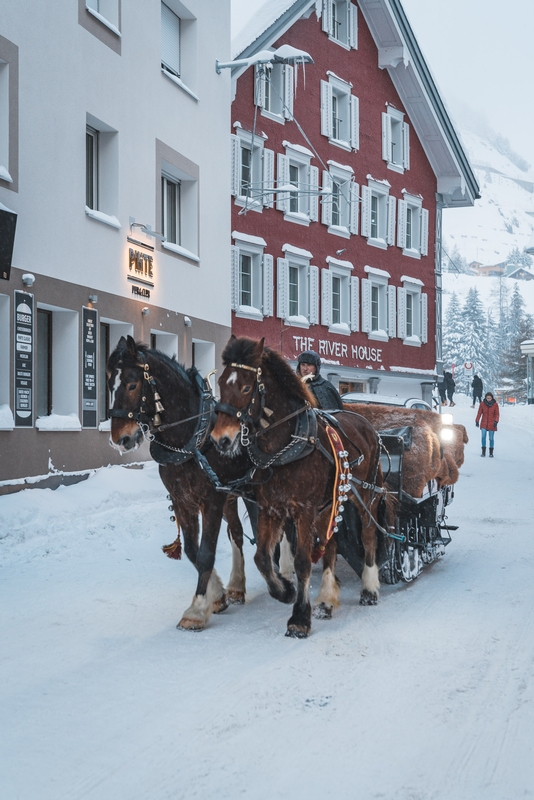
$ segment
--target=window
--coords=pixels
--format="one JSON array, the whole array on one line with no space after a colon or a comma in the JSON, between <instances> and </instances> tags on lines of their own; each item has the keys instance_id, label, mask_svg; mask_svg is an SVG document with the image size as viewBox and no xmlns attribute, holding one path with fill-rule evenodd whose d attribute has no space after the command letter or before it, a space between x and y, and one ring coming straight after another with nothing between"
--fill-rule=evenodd
<instances>
[{"instance_id":1,"label":"window","mask_svg":"<svg viewBox=\"0 0 534 800\"><path fill-rule=\"evenodd\" d=\"M35 388L36 414L38 418L36 424L37 428L43 430L81 430L81 425L78 416L79 395L78 376L79 351L78 342L79 333L78 326L78 314L73 311L53 306L42 306L37 309L36 338L36 383ZM56 416L64 418L56 425ZM52 420L45 419L53 415Z\"/></svg>"},{"instance_id":2,"label":"window","mask_svg":"<svg viewBox=\"0 0 534 800\"><path fill-rule=\"evenodd\" d=\"M106 367L110 352L110 325L107 323L100 322L99 327L99 380L98 384L99 390L99 422L109 419L109 392L107 386L107 378Z\"/></svg>"},{"instance_id":3,"label":"window","mask_svg":"<svg viewBox=\"0 0 534 800\"><path fill-rule=\"evenodd\" d=\"M198 165L160 141L156 139L156 177L159 187L156 210L156 220L157 230L163 233L167 240L156 246L164 251L186 258L196 263L200 262L199 253L199 229L198 210L199 170Z\"/></svg>"},{"instance_id":4,"label":"window","mask_svg":"<svg viewBox=\"0 0 534 800\"><path fill-rule=\"evenodd\" d=\"M428 341L428 297L422 290L423 284L419 279L402 276L403 286L397 289L397 325L398 329L397 334L399 338L403 339L404 344L418 346Z\"/></svg>"},{"instance_id":5,"label":"window","mask_svg":"<svg viewBox=\"0 0 534 800\"><path fill-rule=\"evenodd\" d=\"M198 102L198 98L195 92L197 79L196 32L196 18L180 0L167 0L161 3L161 67L163 74Z\"/></svg>"},{"instance_id":6,"label":"window","mask_svg":"<svg viewBox=\"0 0 534 800\"><path fill-rule=\"evenodd\" d=\"M277 316L283 319L287 324L306 328L319 322L318 312L319 308L319 271L317 267L310 265L311 254L307 251L285 244L282 249L286 257L277 259L277 287L278 291Z\"/></svg>"},{"instance_id":7,"label":"window","mask_svg":"<svg viewBox=\"0 0 534 800\"><path fill-rule=\"evenodd\" d=\"M356 5L346 0L326 0L323 4L322 28L329 36L333 40L347 48L357 48L358 44L357 9Z\"/></svg>"},{"instance_id":8,"label":"window","mask_svg":"<svg viewBox=\"0 0 534 800\"><path fill-rule=\"evenodd\" d=\"M49 416L52 412L52 312L38 308L37 313L37 343L36 366L36 416Z\"/></svg>"},{"instance_id":9,"label":"window","mask_svg":"<svg viewBox=\"0 0 534 800\"><path fill-rule=\"evenodd\" d=\"M0 186L18 192L18 47L7 39L0 35Z\"/></svg>"},{"instance_id":10,"label":"window","mask_svg":"<svg viewBox=\"0 0 534 800\"><path fill-rule=\"evenodd\" d=\"M359 99L351 93L352 84L342 80L329 71L329 81L321 81L321 133L329 138L330 143L348 151L359 149Z\"/></svg>"},{"instance_id":11,"label":"window","mask_svg":"<svg viewBox=\"0 0 534 800\"><path fill-rule=\"evenodd\" d=\"M329 232L346 238L358 232L359 206L359 185L353 181L353 172L351 167L340 165L332 161L328 161L329 171L323 171L323 191L328 190L322 199L322 223L328 225Z\"/></svg>"},{"instance_id":12,"label":"window","mask_svg":"<svg viewBox=\"0 0 534 800\"><path fill-rule=\"evenodd\" d=\"M395 242L396 203L395 198L389 196L390 184L386 181L376 181L370 178L368 186L362 186L362 209L361 234L366 237L370 245L384 249Z\"/></svg>"},{"instance_id":13,"label":"window","mask_svg":"<svg viewBox=\"0 0 534 800\"><path fill-rule=\"evenodd\" d=\"M121 34L120 30L121 10L121 0L78 0L78 21L81 26L120 56L121 53Z\"/></svg>"},{"instance_id":14,"label":"window","mask_svg":"<svg viewBox=\"0 0 534 800\"><path fill-rule=\"evenodd\" d=\"M367 390L367 384L364 382L356 382L352 381L340 380L339 383L338 390L341 395L351 392L365 393Z\"/></svg>"},{"instance_id":15,"label":"window","mask_svg":"<svg viewBox=\"0 0 534 800\"><path fill-rule=\"evenodd\" d=\"M102 23L116 32L119 33L119 0L85 0L86 7L88 11L93 13Z\"/></svg>"},{"instance_id":16,"label":"window","mask_svg":"<svg viewBox=\"0 0 534 800\"><path fill-rule=\"evenodd\" d=\"M87 216L116 228L121 228L120 222L117 217L118 209L118 132L91 115L87 113L86 136L86 198L85 209Z\"/></svg>"},{"instance_id":17,"label":"window","mask_svg":"<svg viewBox=\"0 0 534 800\"><path fill-rule=\"evenodd\" d=\"M428 226L429 214L427 209L422 208L422 197L414 196L404 192L404 199L398 201L397 245L403 250L403 254L418 259L423 255L428 255Z\"/></svg>"},{"instance_id":18,"label":"window","mask_svg":"<svg viewBox=\"0 0 534 800\"><path fill-rule=\"evenodd\" d=\"M388 168L401 173L410 168L409 125L404 120L404 113L397 110L389 105L387 112L382 112L382 158L387 162Z\"/></svg>"},{"instance_id":19,"label":"window","mask_svg":"<svg viewBox=\"0 0 534 800\"><path fill-rule=\"evenodd\" d=\"M287 119L292 119L293 113L294 91L294 67L288 64L273 64L272 66L266 65L257 65L255 69L254 100L255 104L261 108L263 115L282 123Z\"/></svg>"},{"instance_id":20,"label":"window","mask_svg":"<svg viewBox=\"0 0 534 800\"><path fill-rule=\"evenodd\" d=\"M231 235L236 243L231 249L232 259L232 308L238 317L242 317L261 320L266 316L273 316L273 257L263 252L266 243L264 239L234 231Z\"/></svg>"},{"instance_id":21,"label":"window","mask_svg":"<svg viewBox=\"0 0 534 800\"><path fill-rule=\"evenodd\" d=\"M368 333L370 339L385 341L396 335L396 291L394 287L388 285L389 273L380 269L364 266L368 277L361 280L362 326L362 331Z\"/></svg>"},{"instance_id":22,"label":"window","mask_svg":"<svg viewBox=\"0 0 534 800\"><path fill-rule=\"evenodd\" d=\"M286 220L309 226L309 221L318 221L318 179L319 169L311 164L312 152L303 146L291 144L285 141L286 154L277 154L277 187L283 187L291 185L295 187L295 191L287 192L277 192L276 208L284 212Z\"/></svg>"},{"instance_id":23,"label":"window","mask_svg":"<svg viewBox=\"0 0 534 800\"><path fill-rule=\"evenodd\" d=\"M163 1L161 4L161 63L162 69L166 70L175 76L180 77L180 19Z\"/></svg>"},{"instance_id":24,"label":"window","mask_svg":"<svg viewBox=\"0 0 534 800\"><path fill-rule=\"evenodd\" d=\"M231 136L232 154L232 192L236 205L242 206L247 210L261 212L263 206L274 207L274 152L264 147L264 140L262 134L256 134L253 138L252 133L237 127L237 133Z\"/></svg>"},{"instance_id":25,"label":"window","mask_svg":"<svg viewBox=\"0 0 534 800\"><path fill-rule=\"evenodd\" d=\"M359 279L351 274L353 266L350 262L328 257L327 262L330 268L321 270L321 324L327 326L331 332L345 334L359 330Z\"/></svg>"}]
</instances>

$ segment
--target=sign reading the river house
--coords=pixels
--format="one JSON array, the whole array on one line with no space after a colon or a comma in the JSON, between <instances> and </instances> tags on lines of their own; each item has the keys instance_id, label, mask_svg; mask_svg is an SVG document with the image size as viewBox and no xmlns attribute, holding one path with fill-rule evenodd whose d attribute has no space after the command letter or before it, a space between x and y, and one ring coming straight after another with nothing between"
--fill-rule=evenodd
<instances>
[{"instance_id":1,"label":"sign reading the river house","mask_svg":"<svg viewBox=\"0 0 534 800\"><path fill-rule=\"evenodd\" d=\"M83 332L82 347L82 373L83 377L82 396L82 428L97 428L97 347L98 313L96 309L82 307Z\"/></svg>"},{"instance_id":2,"label":"sign reading the river house","mask_svg":"<svg viewBox=\"0 0 534 800\"><path fill-rule=\"evenodd\" d=\"M15 427L32 427L33 423L33 361L34 339L34 295L16 290L14 294L15 313L14 318L14 332L15 354L14 362L15 376Z\"/></svg>"}]
</instances>

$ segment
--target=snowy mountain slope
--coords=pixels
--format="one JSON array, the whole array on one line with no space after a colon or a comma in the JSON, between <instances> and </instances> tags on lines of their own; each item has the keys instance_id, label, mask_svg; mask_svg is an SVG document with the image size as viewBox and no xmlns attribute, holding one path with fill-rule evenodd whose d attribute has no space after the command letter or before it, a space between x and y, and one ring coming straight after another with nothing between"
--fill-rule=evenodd
<instances>
[{"instance_id":1,"label":"snowy mountain slope","mask_svg":"<svg viewBox=\"0 0 534 800\"><path fill-rule=\"evenodd\" d=\"M505 260L512 250L517 247L521 252L528 245L534 225L534 174L523 172L484 137L471 131L463 131L461 137L480 186L481 199L476 202L474 208L464 208L444 211L443 220L444 246L447 253L452 256L455 247L468 262L477 260L483 264L495 264Z\"/></svg>"}]
</instances>

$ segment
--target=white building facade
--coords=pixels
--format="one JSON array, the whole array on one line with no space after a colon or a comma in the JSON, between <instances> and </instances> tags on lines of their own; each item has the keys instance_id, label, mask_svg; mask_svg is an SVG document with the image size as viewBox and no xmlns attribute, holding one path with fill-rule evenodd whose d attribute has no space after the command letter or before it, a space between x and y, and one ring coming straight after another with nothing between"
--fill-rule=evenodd
<instances>
[{"instance_id":1,"label":"white building facade","mask_svg":"<svg viewBox=\"0 0 534 800\"><path fill-rule=\"evenodd\" d=\"M229 161L229 75L215 73L215 59L229 59L230 0L57 0L53 4L0 0L0 369L0 482L59 473L79 473L118 460L108 444L108 398L105 385L105 361L121 336L129 334L206 373L214 367L230 332Z\"/></svg>"}]
</instances>

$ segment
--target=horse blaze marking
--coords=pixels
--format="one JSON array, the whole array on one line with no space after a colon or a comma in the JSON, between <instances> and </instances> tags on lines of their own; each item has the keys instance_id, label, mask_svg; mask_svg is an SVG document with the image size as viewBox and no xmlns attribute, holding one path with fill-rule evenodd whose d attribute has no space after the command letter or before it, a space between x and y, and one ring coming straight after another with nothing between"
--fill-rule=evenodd
<instances>
[{"instance_id":1,"label":"horse blaze marking","mask_svg":"<svg viewBox=\"0 0 534 800\"><path fill-rule=\"evenodd\" d=\"M114 386L111 394L110 407L113 408L114 406L115 398L115 394L120 385L121 379L121 369L117 369Z\"/></svg>"},{"instance_id":2,"label":"horse blaze marking","mask_svg":"<svg viewBox=\"0 0 534 800\"><path fill-rule=\"evenodd\" d=\"M235 371L231 373L227 380L227 384L231 384L236 382L237 380L237 372Z\"/></svg>"}]
</instances>

